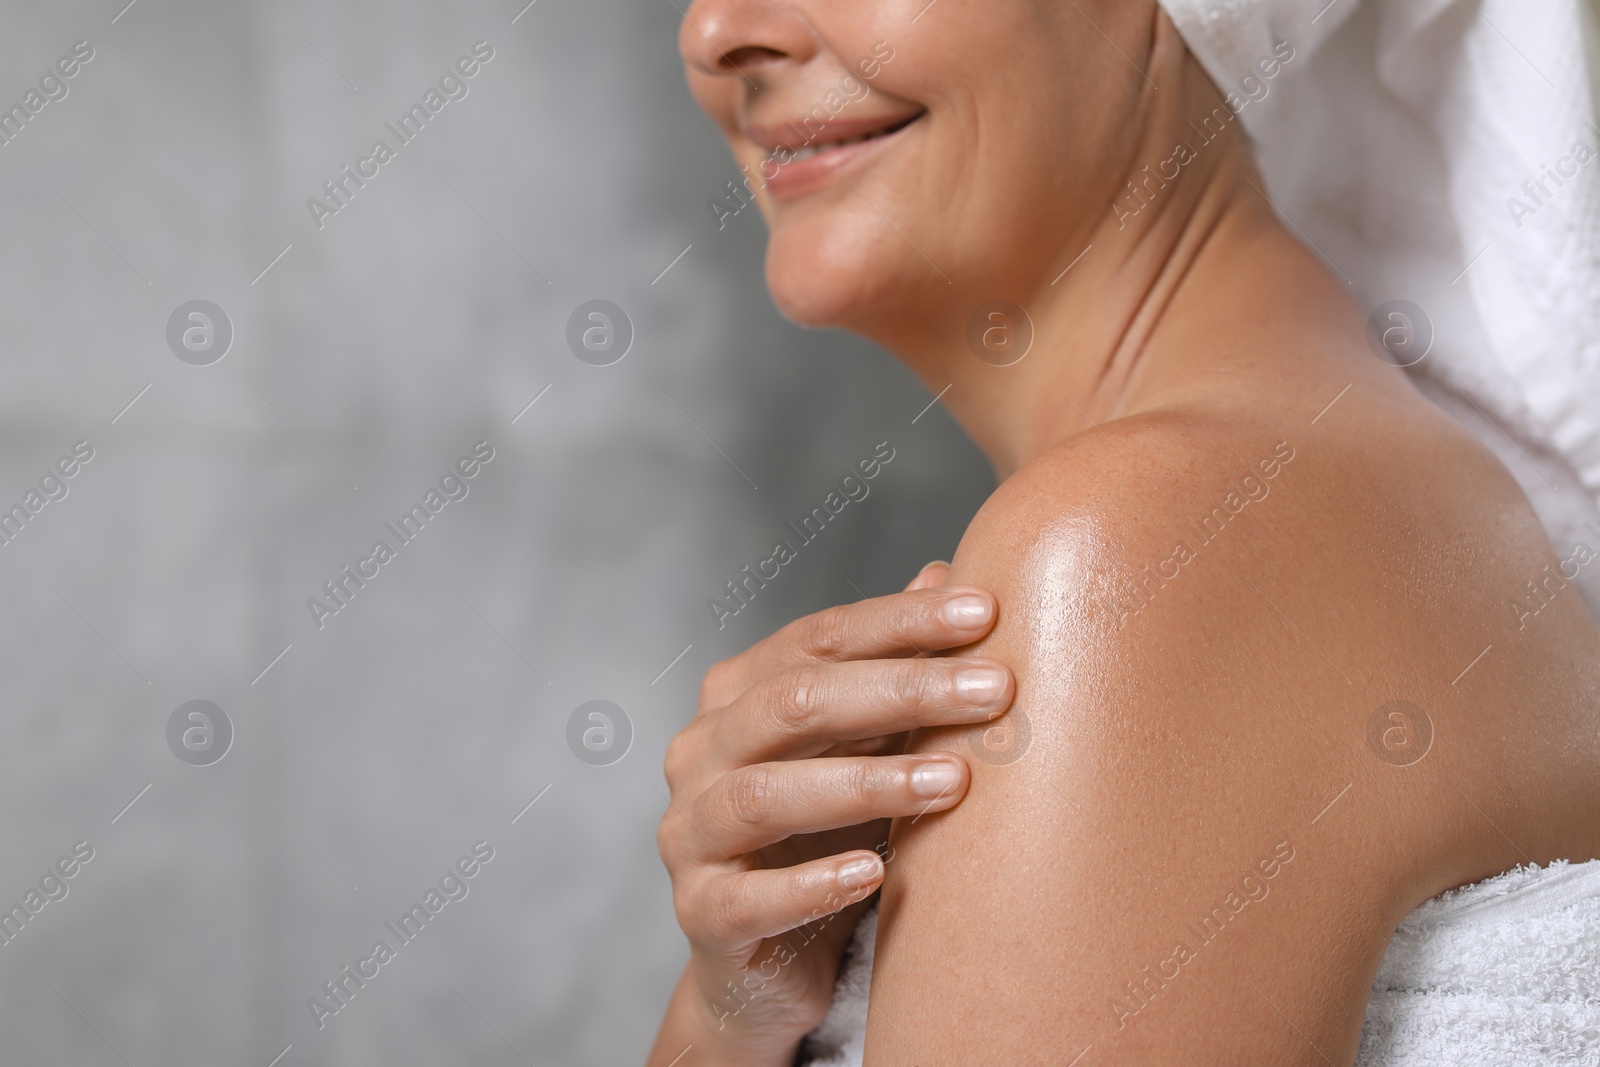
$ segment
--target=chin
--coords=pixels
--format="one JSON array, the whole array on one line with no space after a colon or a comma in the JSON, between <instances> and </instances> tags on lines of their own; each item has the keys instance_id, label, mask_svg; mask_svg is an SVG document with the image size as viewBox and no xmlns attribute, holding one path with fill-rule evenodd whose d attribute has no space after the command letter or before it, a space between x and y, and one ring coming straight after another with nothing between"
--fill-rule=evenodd
<instances>
[{"instance_id":1,"label":"chin","mask_svg":"<svg viewBox=\"0 0 1600 1067\"><path fill-rule=\"evenodd\" d=\"M858 212L834 210L827 220L786 219L771 232L765 266L767 286L780 313L801 327L857 329L912 297L907 284L929 269L878 216L860 217ZM916 263L907 263L904 252L910 252Z\"/></svg>"}]
</instances>

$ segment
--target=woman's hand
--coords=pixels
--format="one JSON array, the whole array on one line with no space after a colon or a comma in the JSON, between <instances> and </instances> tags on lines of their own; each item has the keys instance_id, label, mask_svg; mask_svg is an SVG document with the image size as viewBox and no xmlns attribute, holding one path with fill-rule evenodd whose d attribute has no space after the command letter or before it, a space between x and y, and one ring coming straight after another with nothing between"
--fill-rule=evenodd
<instances>
[{"instance_id":1,"label":"woman's hand","mask_svg":"<svg viewBox=\"0 0 1600 1067\"><path fill-rule=\"evenodd\" d=\"M988 659L929 658L929 654L974 643L994 626L995 604L990 593L971 587L942 588L949 565L931 564L900 594L833 608L798 621L706 673L696 716L668 747L664 768L672 798L658 830L658 845L673 882L676 915L691 944L691 960L673 998L649 1063L665 1067L692 1044L696 1067L725 1062L750 1067L791 1064L798 1043L827 1013L842 952L865 900L883 881L888 819L948 809L961 801L969 779L965 761L952 752L903 755L906 732L918 727L985 722L1007 710L1014 684L1004 665Z\"/></svg>"}]
</instances>

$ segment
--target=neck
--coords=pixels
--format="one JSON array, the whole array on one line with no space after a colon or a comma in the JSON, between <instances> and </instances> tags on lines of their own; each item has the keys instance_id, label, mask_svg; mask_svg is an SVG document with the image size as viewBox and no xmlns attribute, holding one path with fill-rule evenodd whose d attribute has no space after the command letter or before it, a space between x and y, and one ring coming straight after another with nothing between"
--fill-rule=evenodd
<instances>
[{"instance_id":1,"label":"neck","mask_svg":"<svg viewBox=\"0 0 1600 1067\"><path fill-rule=\"evenodd\" d=\"M928 307L872 334L920 375L989 458L1001 479L1060 441L1104 422L1146 410L1197 370L1196 327L1232 321L1273 297L1259 287L1275 283L1263 259L1301 256L1302 250L1282 229L1264 197L1243 133L1198 65L1187 56L1180 91L1150 105L1146 129L1126 164L1115 202L1105 215L1073 235L1034 279L1011 297L1033 324L1032 344L1021 361L1001 367L975 356L965 310L984 301L952 299L950 291L931 293ZM1001 331L1021 324L989 318ZM1187 146L1187 157L1174 155L1178 144Z\"/></svg>"}]
</instances>

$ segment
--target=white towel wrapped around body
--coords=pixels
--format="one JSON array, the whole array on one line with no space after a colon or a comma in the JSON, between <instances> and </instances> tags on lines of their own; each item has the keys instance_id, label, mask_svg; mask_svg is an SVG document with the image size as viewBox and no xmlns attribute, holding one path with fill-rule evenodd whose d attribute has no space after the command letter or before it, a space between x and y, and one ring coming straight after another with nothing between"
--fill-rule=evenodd
<instances>
[{"instance_id":1,"label":"white towel wrapped around body","mask_svg":"<svg viewBox=\"0 0 1600 1067\"><path fill-rule=\"evenodd\" d=\"M1589 1067L1600 1064L1600 859L1577 864L1521 867L1423 903L1401 923L1391 940L1372 987L1356 1067ZM804 1067L861 1067L877 926L876 907L863 916L847 954L827 1018L807 1040Z\"/></svg>"}]
</instances>

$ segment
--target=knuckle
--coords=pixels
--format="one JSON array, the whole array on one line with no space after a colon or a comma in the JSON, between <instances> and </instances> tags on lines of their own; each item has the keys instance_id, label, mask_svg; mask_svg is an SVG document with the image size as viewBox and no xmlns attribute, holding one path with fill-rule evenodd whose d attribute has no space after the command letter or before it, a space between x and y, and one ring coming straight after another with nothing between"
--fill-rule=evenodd
<instances>
[{"instance_id":1,"label":"knuckle","mask_svg":"<svg viewBox=\"0 0 1600 1067\"><path fill-rule=\"evenodd\" d=\"M725 804L729 815L737 822L757 827L766 822L771 815L773 782L770 770L762 766L751 766L729 776L725 781Z\"/></svg>"},{"instance_id":2,"label":"knuckle","mask_svg":"<svg viewBox=\"0 0 1600 1067\"><path fill-rule=\"evenodd\" d=\"M656 832L656 840L658 852L662 858L664 865L670 870L672 869L675 844L675 831L671 824L672 815L670 808L658 824Z\"/></svg>"},{"instance_id":3,"label":"knuckle","mask_svg":"<svg viewBox=\"0 0 1600 1067\"><path fill-rule=\"evenodd\" d=\"M691 831L691 825L680 812L670 808L657 826L656 840L663 864L672 878L676 879L683 874L697 869L695 843L699 836Z\"/></svg>"},{"instance_id":4,"label":"knuckle","mask_svg":"<svg viewBox=\"0 0 1600 1067\"><path fill-rule=\"evenodd\" d=\"M702 894L688 883L674 881L672 898L674 914L679 926L691 940L700 940L706 931L700 900Z\"/></svg>"},{"instance_id":5,"label":"knuckle","mask_svg":"<svg viewBox=\"0 0 1600 1067\"><path fill-rule=\"evenodd\" d=\"M735 676L738 670L736 658L728 658L713 664L702 677L699 695L699 709L702 711L729 703L735 693Z\"/></svg>"},{"instance_id":6,"label":"knuckle","mask_svg":"<svg viewBox=\"0 0 1600 1067\"><path fill-rule=\"evenodd\" d=\"M775 683L771 704L772 716L779 728L789 733L805 733L813 726L821 709L819 698L820 671L813 667L803 667L788 672Z\"/></svg>"},{"instance_id":7,"label":"knuckle","mask_svg":"<svg viewBox=\"0 0 1600 1067\"><path fill-rule=\"evenodd\" d=\"M692 769L692 758L688 750L690 742L686 740L687 729L675 735L668 744L663 759L663 773L670 791L676 792Z\"/></svg>"},{"instance_id":8,"label":"knuckle","mask_svg":"<svg viewBox=\"0 0 1600 1067\"><path fill-rule=\"evenodd\" d=\"M931 704L936 697L938 687L928 662L919 658L905 661L895 668L890 679L891 695L900 707L911 709L920 708Z\"/></svg>"},{"instance_id":9,"label":"knuckle","mask_svg":"<svg viewBox=\"0 0 1600 1067\"><path fill-rule=\"evenodd\" d=\"M759 922L760 910L749 881L742 876L734 875L722 880L717 890L712 895L709 910L710 925L719 935L729 938L739 938L749 936Z\"/></svg>"},{"instance_id":10,"label":"knuckle","mask_svg":"<svg viewBox=\"0 0 1600 1067\"><path fill-rule=\"evenodd\" d=\"M800 636L801 649L807 654L816 659L839 659L845 655L849 647L850 623L850 613L847 607L835 606L816 613L808 618Z\"/></svg>"}]
</instances>

